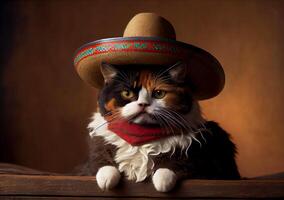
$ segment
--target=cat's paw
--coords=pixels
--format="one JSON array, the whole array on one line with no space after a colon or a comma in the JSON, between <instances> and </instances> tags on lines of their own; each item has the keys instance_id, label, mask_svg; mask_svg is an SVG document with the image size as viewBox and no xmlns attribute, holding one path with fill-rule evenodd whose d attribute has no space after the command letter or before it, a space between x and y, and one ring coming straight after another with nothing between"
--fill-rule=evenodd
<instances>
[{"instance_id":1,"label":"cat's paw","mask_svg":"<svg viewBox=\"0 0 284 200\"><path fill-rule=\"evenodd\" d=\"M174 188L174 187L176 184L177 178L176 174L172 171L166 168L161 168L157 170L156 171L152 177L152 181L156 190L160 192L167 192Z\"/></svg>"},{"instance_id":2,"label":"cat's paw","mask_svg":"<svg viewBox=\"0 0 284 200\"><path fill-rule=\"evenodd\" d=\"M96 175L96 180L99 187L103 190L108 190L114 188L119 182L121 177L120 173L117 168L116 168L112 166L104 166L99 169Z\"/></svg>"}]
</instances>

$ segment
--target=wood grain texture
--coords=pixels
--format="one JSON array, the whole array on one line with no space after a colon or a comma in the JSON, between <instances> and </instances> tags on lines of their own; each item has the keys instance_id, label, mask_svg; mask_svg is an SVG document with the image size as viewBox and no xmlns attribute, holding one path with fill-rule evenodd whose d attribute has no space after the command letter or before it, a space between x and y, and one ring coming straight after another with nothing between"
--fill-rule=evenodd
<instances>
[{"instance_id":1,"label":"wood grain texture","mask_svg":"<svg viewBox=\"0 0 284 200\"><path fill-rule=\"evenodd\" d=\"M0 196L0 199L3 200L36 200L34 199L43 200L50 200L48 199L55 200L90 200L88 199L97 200L120 200L124 199L131 200L150 200L148 199L155 200L159 199L168 200L173 200L173 198L161 197L147 197L139 198L133 197L135 198L129 197L88 197L62 197L50 196L46 197L38 196ZM214 198L201 198L203 199L197 198L192 198L188 197L190 198L181 198L184 199L197 200L212 199L216 199ZM218 198L218 200L235 200L235 198Z\"/></svg>"},{"instance_id":2,"label":"wood grain texture","mask_svg":"<svg viewBox=\"0 0 284 200\"><path fill-rule=\"evenodd\" d=\"M22 166L18 165L16 165L8 163L0 163L0 174L6 174L29 175L58 175L58 174L50 172L46 172L37 170Z\"/></svg>"},{"instance_id":3,"label":"wood grain texture","mask_svg":"<svg viewBox=\"0 0 284 200\"><path fill-rule=\"evenodd\" d=\"M284 180L243 180L239 181L221 180L187 180L178 185L176 189L169 193L162 193L156 192L152 184L148 183L134 183L126 181L122 181L117 188L110 191L102 191L98 188L94 177L68 176L49 176L13 175L6 175L2 174L0 177L0 196L31 196L46 197L50 196L57 197L84 197L117 198L121 197L134 198L279 198L284 197Z\"/></svg>"}]
</instances>

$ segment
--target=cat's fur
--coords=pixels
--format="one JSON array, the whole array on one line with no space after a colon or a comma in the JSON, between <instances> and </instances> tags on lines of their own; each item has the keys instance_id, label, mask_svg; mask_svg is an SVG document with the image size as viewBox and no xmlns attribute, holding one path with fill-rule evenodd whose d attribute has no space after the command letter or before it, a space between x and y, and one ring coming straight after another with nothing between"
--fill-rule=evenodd
<instances>
[{"instance_id":1,"label":"cat's fur","mask_svg":"<svg viewBox=\"0 0 284 200\"><path fill-rule=\"evenodd\" d=\"M97 181L100 188L107 189L114 187L119 181L121 172L128 180L139 182L152 176L152 181L155 187L159 191L166 192L173 188L177 180L188 178L223 179L239 179L240 177L235 161L236 147L231 141L228 134L214 122L203 119L200 110L199 105L192 94L194 88L186 78L187 68L182 62L164 69L160 66L140 66L133 65L120 67L103 63L101 70L104 76L105 84L99 95L98 112L94 113L92 120L88 127L90 130L90 148L89 159L85 166L81 169L81 175L96 175ZM137 146L133 146L108 129L108 124L117 118L124 118L128 120L142 125L157 124L163 127L166 127L168 132L171 132L171 136L166 137ZM165 96L160 99L151 96L151 92L156 91L156 88L167 91ZM133 91L135 97L127 99L121 97L121 91L126 89ZM148 109L146 114L136 116L135 114L141 105ZM161 112L157 118L148 113L159 112L159 108L166 111ZM164 120L160 118L164 116Z\"/></svg>"}]
</instances>

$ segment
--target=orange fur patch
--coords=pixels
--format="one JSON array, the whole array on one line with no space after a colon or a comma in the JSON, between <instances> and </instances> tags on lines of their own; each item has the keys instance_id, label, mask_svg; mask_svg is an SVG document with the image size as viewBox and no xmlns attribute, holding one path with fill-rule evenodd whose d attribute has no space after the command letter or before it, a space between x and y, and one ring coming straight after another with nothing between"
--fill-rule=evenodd
<instances>
[{"instance_id":1,"label":"orange fur patch","mask_svg":"<svg viewBox=\"0 0 284 200\"><path fill-rule=\"evenodd\" d=\"M140 74L138 83L138 87L139 86L145 87L148 92L152 92L154 89L157 90L163 90L167 92L166 96L164 98L165 102L167 106L174 106L179 104L180 99L180 95L185 94L183 93L189 92L191 92L186 89L187 88L175 87L166 83L162 80L160 79L156 79L156 77L148 70L144 70L140 72Z\"/></svg>"},{"instance_id":2,"label":"orange fur patch","mask_svg":"<svg viewBox=\"0 0 284 200\"><path fill-rule=\"evenodd\" d=\"M105 103L105 107L108 113L108 115L107 113L104 117L107 121L111 121L115 118L113 117L117 117L117 113L118 115L116 108L116 100L117 99L113 98L106 104Z\"/></svg>"},{"instance_id":3,"label":"orange fur patch","mask_svg":"<svg viewBox=\"0 0 284 200\"><path fill-rule=\"evenodd\" d=\"M145 88L149 91L150 91L154 88L155 84L155 80L153 79L155 79L150 71L146 70L142 70L144 71L141 71L138 84L139 86L143 86Z\"/></svg>"},{"instance_id":4,"label":"orange fur patch","mask_svg":"<svg viewBox=\"0 0 284 200\"><path fill-rule=\"evenodd\" d=\"M105 103L105 107L107 111L114 111L116 108L116 102L115 98L112 98L106 105Z\"/></svg>"}]
</instances>

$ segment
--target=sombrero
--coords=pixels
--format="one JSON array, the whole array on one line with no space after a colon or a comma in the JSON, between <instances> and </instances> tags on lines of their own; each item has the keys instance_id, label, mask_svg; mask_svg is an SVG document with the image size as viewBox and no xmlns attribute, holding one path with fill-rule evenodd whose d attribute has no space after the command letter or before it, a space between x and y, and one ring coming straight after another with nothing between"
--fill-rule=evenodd
<instances>
[{"instance_id":1,"label":"sombrero","mask_svg":"<svg viewBox=\"0 0 284 200\"><path fill-rule=\"evenodd\" d=\"M100 89L103 85L103 78L100 70L100 66L102 62L119 65L140 64L158 65L168 67L178 62L186 62L188 69L188 76L194 96L198 100L211 98L219 94L224 87L225 79L224 72L221 65L215 57L206 51L195 46L181 42L176 40L175 31L172 25L164 18L153 13L140 13L133 17L128 24L124 32L123 37L119 37L103 39L88 43L79 48L75 53L74 64L79 75L82 79L96 88Z\"/></svg>"}]
</instances>

